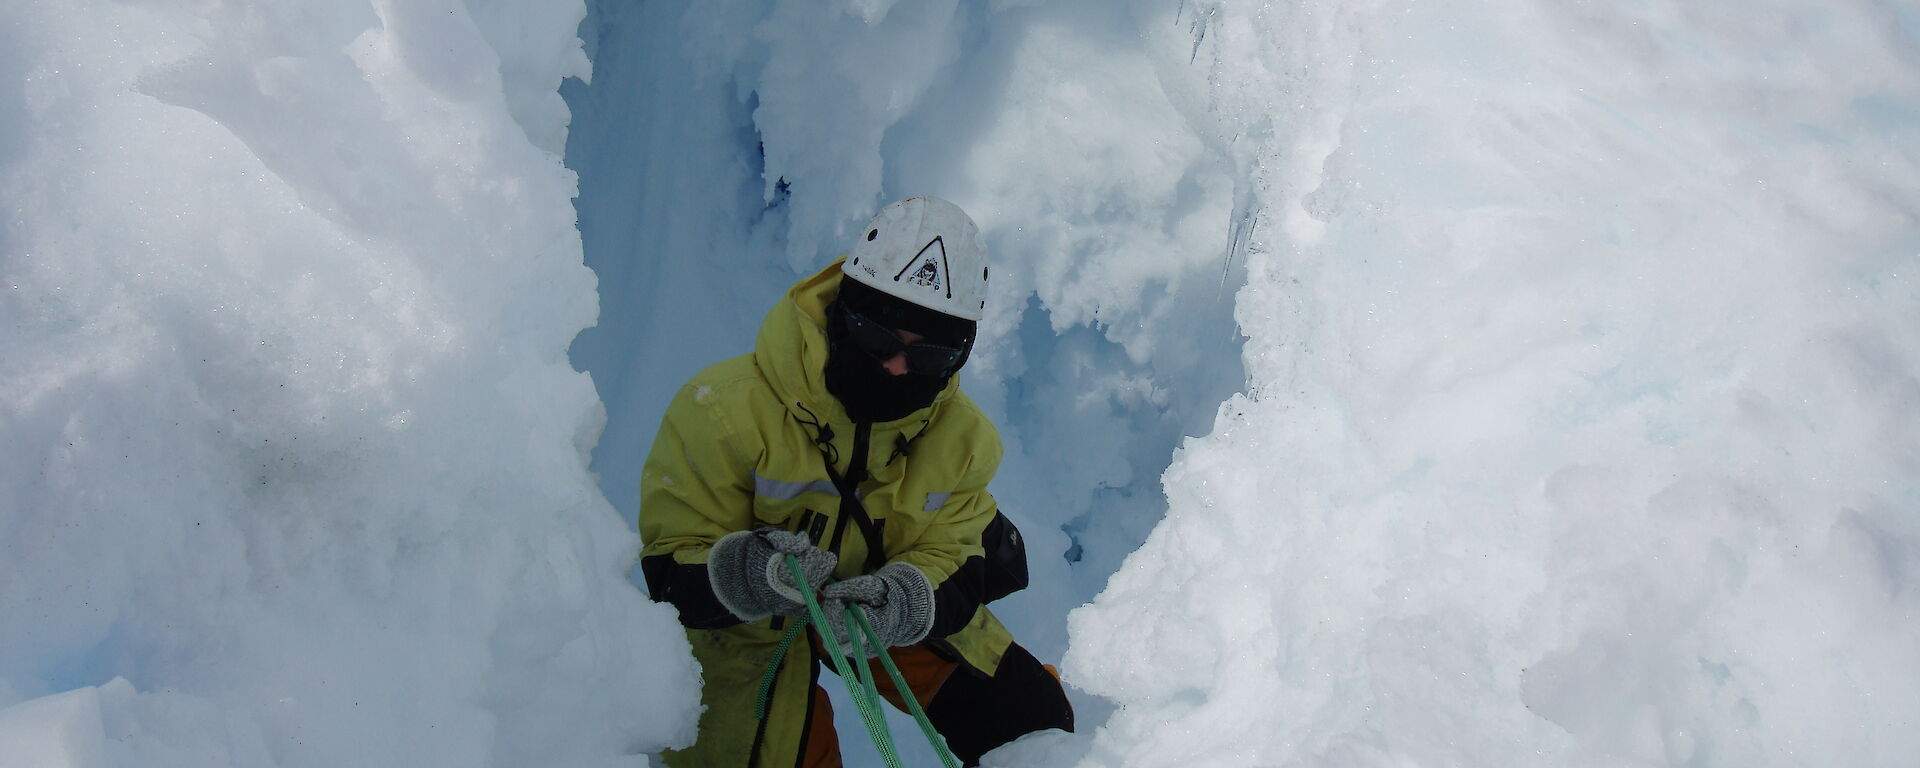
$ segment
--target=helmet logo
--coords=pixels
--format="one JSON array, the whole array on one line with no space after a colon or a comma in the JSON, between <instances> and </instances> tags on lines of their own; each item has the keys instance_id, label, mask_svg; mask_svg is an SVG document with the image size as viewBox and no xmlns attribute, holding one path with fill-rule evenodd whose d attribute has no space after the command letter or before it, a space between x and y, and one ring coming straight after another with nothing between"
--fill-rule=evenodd
<instances>
[{"instance_id":1,"label":"helmet logo","mask_svg":"<svg viewBox=\"0 0 1920 768\"><path fill-rule=\"evenodd\" d=\"M940 283L937 267L930 261L922 264L921 268L909 279L910 282L939 289Z\"/></svg>"},{"instance_id":2,"label":"helmet logo","mask_svg":"<svg viewBox=\"0 0 1920 768\"><path fill-rule=\"evenodd\" d=\"M906 282L946 293L947 298L952 298L951 287L944 278L946 270L946 256L944 242L941 237L936 236L911 260L896 274L894 281L900 281L904 278ZM912 274L908 275L910 269Z\"/></svg>"}]
</instances>

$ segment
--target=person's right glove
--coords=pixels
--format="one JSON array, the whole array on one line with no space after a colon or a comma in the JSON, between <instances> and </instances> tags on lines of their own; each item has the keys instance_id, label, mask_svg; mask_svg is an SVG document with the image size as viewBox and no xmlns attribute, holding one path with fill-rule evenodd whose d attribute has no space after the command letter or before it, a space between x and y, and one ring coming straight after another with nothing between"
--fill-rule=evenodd
<instances>
[{"instance_id":1,"label":"person's right glove","mask_svg":"<svg viewBox=\"0 0 1920 768\"><path fill-rule=\"evenodd\" d=\"M881 642L888 646L912 645L923 640L932 627L934 616L934 598L930 582L914 565L894 561L873 572L830 584L821 589L822 606L831 630L842 648L847 648L849 631L844 611L849 604L864 612L868 622ZM868 658L877 657L882 649L870 646L865 648Z\"/></svg>"},{"instance_id":2,"label":"person's right glove","mask_svg":"<svg viewBox=\"0 0 1920 768\"><path fill-rule=\"evenodd\" d=\"M716 541L709 552L707 566L709 580L717 599L731 612L744 621L756 621L770 615L803 616L807 614L803 596L783 555L795 555L808 581L807 590L818 591L837 565L838 557L814 546L806 535L772 528L731 533Z\"/></svg>"}]
</instances>

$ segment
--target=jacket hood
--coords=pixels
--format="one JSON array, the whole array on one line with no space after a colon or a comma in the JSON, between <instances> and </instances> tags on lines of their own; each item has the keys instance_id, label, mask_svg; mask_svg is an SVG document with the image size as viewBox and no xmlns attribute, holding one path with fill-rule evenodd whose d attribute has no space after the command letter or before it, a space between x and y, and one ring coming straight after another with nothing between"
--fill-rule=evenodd
<instances>
[{"instance_id":1,"label":"jacket hood","mask_svg":"<svg viewBox=\"0 0 1920 768\"><path fill-rule=\"evenodd\" d=\"M825 331L826 309L836 296L842 273L843 256L816 273L796 283L769 312L760 329L753 354L755 362L786 408L804 421L822 417L832 423L850 424L851 420L842 404L828 390L825 383L825 372L828 356L828 342ZM955 373L936 397L933 404L905 416L893 423L925 420L931 408L952 397L958 388L959 374Z\"/></svg>"}]
</instances>

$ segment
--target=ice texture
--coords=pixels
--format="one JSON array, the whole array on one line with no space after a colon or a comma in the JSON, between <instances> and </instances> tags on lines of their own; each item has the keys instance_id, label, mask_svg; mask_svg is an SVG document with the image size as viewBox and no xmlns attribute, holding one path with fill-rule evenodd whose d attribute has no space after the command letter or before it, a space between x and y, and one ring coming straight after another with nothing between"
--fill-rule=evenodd
<instances>
[{"instance_id":1,"label":"ice texture","mask_svg":"<svg viewBox=\"0 0 1920 768\"><path fill-rule=\"evenodd\" d=\"M587 27L599 79L570 96L582 117L618 111L625 123L580 123L568 156L581 173L588 263L602 275L606 312L573 350L609 394L609 431L594 462L619 500L671 387L709 360L745 351L763 306L794 278L833 256L874 206L913 193L942 194L975 214L997 261L980 350L964 379L1002 427L1010 457L994 491L1033 542L1036 587L1000 605L1010 625L1048 660L1062 652L1084 714L1079 737L1037 736L988 760L997 765L1885 765L1920 756L1915 557L1920 556L1916 257L1916 12L1898 4L1729 3L1099 2L899 4L877 19L852 4L765 2L599 9Z\"/></svg>"},{"instance_id":2,"label":"ice texture","mask_svg":"<svg viewBox=\"0 0 1920 768\"><path fill-rule=\"evenodd\" d=\"M790 283L845 250L847 236L884 202L922 192L957 201L978 220L996 266L979 348L963 380L1001 427L1008 458L992 489L1027 537L1035 586L996 605L1023 644L1063 669L1081 714L1079 734L1036 734L988 756L988 766L1886 766L1920 761L1920 163L1920 11L1910 3L1128 0L714 0L700 3L468 0L230 3L25 2L0 14L0 692L0 766L644 765L693 737L700 681L673 613L630 585L639 466L670 394L698 368L749 349L764 311ZM852 719L839 723L850 766L879 765ZM896 720L908 766L935 765Z\"/></svg>"},{"instance_id":3,"label":"ice texture","mask_svg":"<svg viewBox=\"0 0 1920 768\"><path fill-rule=\"evenodd\" d=\"M1092 605L1072 613L1068 677L1122 707L1094 739L1086 765L1894 765L1920 757L1920 602L1920 372L1914 99L1920 92L1911 14L1869 5L1654 3L1602 7L1533 2L1248 4L1191 2L1174 15L1190 25L1154 25L1160 56L1188 56L1208 77L1207 110L1247 146L1236 162L1259 220L1235 314L1247 337L1248 391L1222 404L1211 435L1185 444L1164 476L1170 512Z\"/></svg>"}]
</instances>

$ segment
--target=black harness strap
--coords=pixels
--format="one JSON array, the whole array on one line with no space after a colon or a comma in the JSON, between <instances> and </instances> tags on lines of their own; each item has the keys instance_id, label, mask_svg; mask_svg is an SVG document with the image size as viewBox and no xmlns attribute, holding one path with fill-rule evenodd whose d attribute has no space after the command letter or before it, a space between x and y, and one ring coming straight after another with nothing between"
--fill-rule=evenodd
<instances>
[{"instance_id":1,"label":"black harness strap","mask_svg":"<svg viewBox=\"0 0 1920 768\"><path fill-rule=\"evenodd\" d=\"M871 573L885 564L885 554L881 526L866 513L858 495L858 483L867 478L866 460L868 455L872 425L866 422L857 422L855 428L853 447L846 476L836 470L828 444L823 439L821 452L829 479L840 492L840 523L836 527L829 549L837 554L847 519L853 520L868 545L865 572ZM823 435L830 437L831 433L823 431Z\"/></svg>"}]
</instances>

